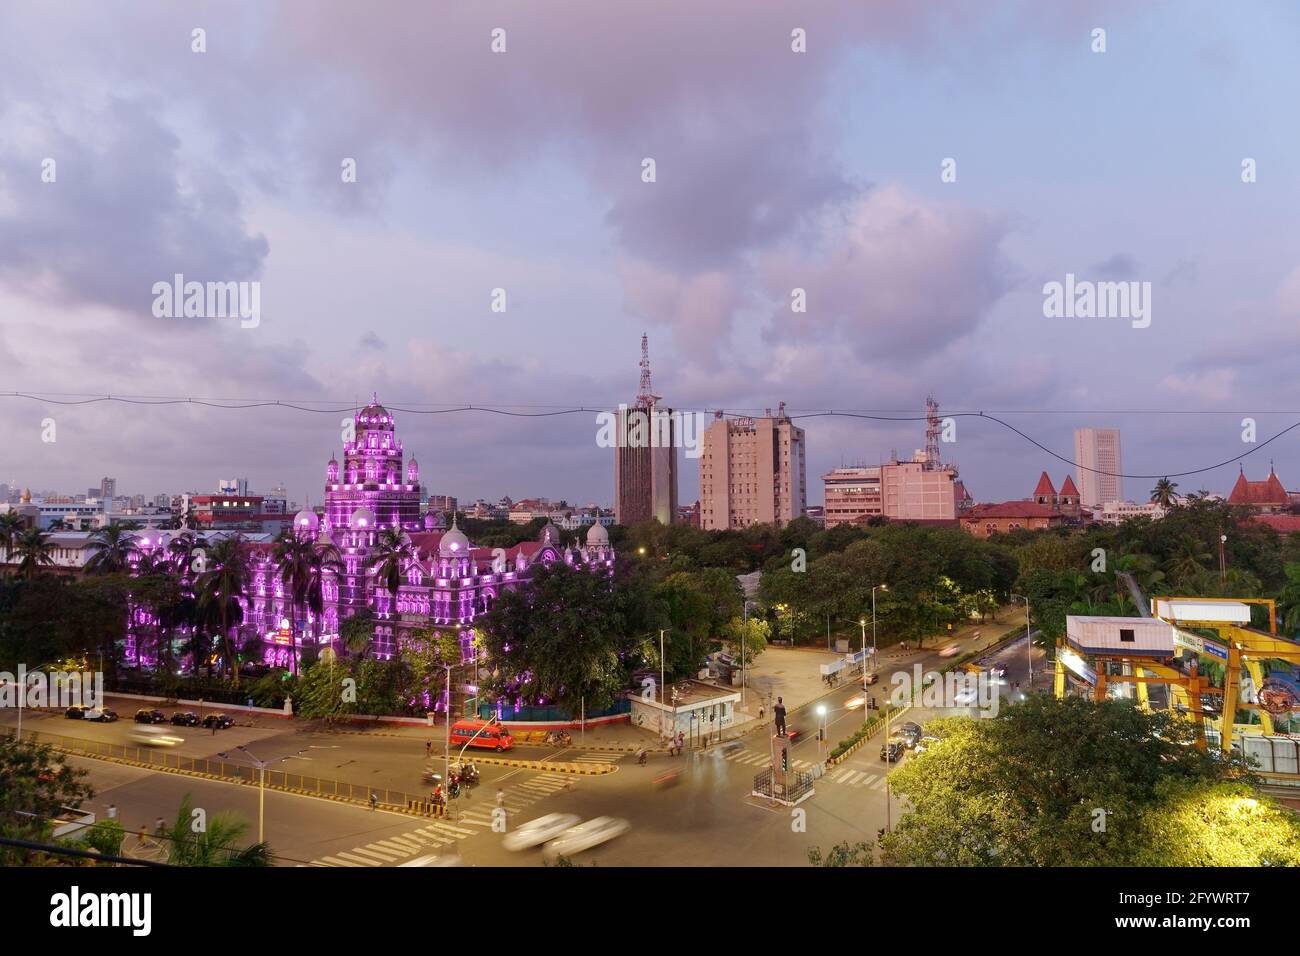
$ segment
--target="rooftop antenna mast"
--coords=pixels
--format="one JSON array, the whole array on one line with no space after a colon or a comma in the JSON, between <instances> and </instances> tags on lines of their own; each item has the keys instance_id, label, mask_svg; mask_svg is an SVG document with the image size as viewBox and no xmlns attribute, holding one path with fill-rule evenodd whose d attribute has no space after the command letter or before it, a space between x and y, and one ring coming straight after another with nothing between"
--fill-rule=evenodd
<instances>
[{"instance_id":1,"label":"rooftop antenna mast","mask_svg":"<svg viewBox=\"0 0 1300 956\"><path fill-rule=\"evenodd\" d=\"M926 401L927 420L926 437L926 459L925 468L934 469L938 468L940 461L940 444L941 422L939 416L939 406L931 394Z\"/></svg>"},{"instance_id":2,"label":"rooftop antenna mast","mask_svg":"<svg viewBox=\"0 0 1300 956\"><path fill-rule=\"evenodd\" d=\"M640 380L638 403L647 407L654 406L661 397L653 394L651 390L651 371L648 350L648 336L644 332L641 341Z\"/></svg>"}]
</instances>

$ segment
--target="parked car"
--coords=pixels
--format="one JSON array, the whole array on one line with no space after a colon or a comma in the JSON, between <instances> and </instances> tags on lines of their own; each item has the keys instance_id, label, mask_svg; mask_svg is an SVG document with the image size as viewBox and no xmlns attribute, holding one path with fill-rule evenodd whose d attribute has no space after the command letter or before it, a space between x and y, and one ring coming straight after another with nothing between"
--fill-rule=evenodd
<instances>
[{"instance_id":1,"label":"parked car","mask_svg":"<svg viewBox=\"0 0 1300 956\"><path fill-rule=\"evenodd\" d=\"M897 737L892 737L881 747L880 759L889 762L897 762L904 754L906 750L906 745L904 739Z\"/></svg>"},{"instance_id":2,"label":"parked car","mask_svg":"<svg viewBox=\"0 0 1300 956\"><path fill-rule=\"evenodd\" d=\"M552 813L533 820L517 828L503 839L503 847L509 851L518 851L534 847L553 839L580 823L580 817L572 814Z\"/></svg>"},{"instance_id":3,"label":"parked car","mask_svg":"<svg viewBox=\"0 0 1300 956\"><path fill-rule=\"evenodd\" d=\"M81 705L74 705L69 707L65 711L65 719L84 719L87 709Z\"/></svg>"},{"instance_id":4,"label":"parked car","mask_svg":"<svg viewBox=\"0 0 1300 956\"><path fill-rule=\"evenodd\" d=\"M625 819L603 816L572 827L556 838L547 843L543 851L545 856L551 859L561 856L569 856L600 845L630 830L630 823Z\"/></svg>"},{"instance_id":5,"label":"parked car","mask_svg":"<svg viewBox=\"0 0 1300 956\"><path fill-rule=\"evenodd\" d=\"M202 722L199 716L193 712L174 712L169 720L171 724L177 726L188 726L192 727L201 725Z\"/></svg>"},{"instance_id":6,"label":"parked car","mask_svg":"<svg viewBox=\"0 0 1300 956\"><path fill-rule=\"evenodd\" d=\"M922 727L914 722L906 722L899 726L896 732L896 736L902 739L905 743L909 750L913 748L922 736Z\"/></svg>"},{"instance_id":7,"label":"parked car","mask_svg":"<svg viewBox=\"0 0 1300 956\"><path fill-rule=\"evenodd\" d=\"M234 722L232 718L222 713L214 713L203 716L202 724L205 728L210 728L225 729L233 726Z\"/></svg>"},{"instance_id":8,"label":"parked car","mask_svg":"<svg viewBox=\"0 0 1300 956\"><path fill-rule=\"evenodd\" d=\"M90 721L109 723L119 720L119 716L114 710L103 708L84 709L83 719Z\"/></svg>"},{"instance_id":9,"label":"parked car","mask_svg":"<svg viewBox=\"0 0 1300 956\"><path fill-rule=\"evenodd\" d=\"M159 710L155 709L139 709L134 716L135 723L150 724L166 723L169 718Z\"/></svg>"}]
</instances>

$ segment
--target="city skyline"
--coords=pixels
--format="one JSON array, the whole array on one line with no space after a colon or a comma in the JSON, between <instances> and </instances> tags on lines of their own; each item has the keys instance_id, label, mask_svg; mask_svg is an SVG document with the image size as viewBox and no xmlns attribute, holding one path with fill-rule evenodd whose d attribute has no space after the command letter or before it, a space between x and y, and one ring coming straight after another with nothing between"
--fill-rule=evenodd
<instances>
[{"instance_id":1,"label":"city skyline","mask_svg":"<svg viewBox=\"0 0 1300 956\"><path fill-rule=\"evenodd\" d=\"M935 18L914 4L790 11L782 4L664 4L631 20L599 3L570 2L562 18L488 2L453 14L413 10L400 40L356 10L315 17L293 2L205 9L206 52L191 51L192 14L155 2L124 10L111 53L100 41L112 15L90 3L14 11L0 50L9 64L0 132L11 146L0 160L0 359L6 391L264 398L361 405L375 389L396 407L425 403L614 408L630 394L642 330L655 340L656 386L672 409L917 409L932 389L946 410L995 410L1068 459L1073 428L1113 425L1124 431L1129 472L1165 475L1235 458L1245 417L1256 419L1260 440L1291 424L1300 394L1282 365L1296 338L1300 258L1290 237L1300 199L1289 187L1297 135L1289 116L1290 31L1204 3L1180 4L1178 18L1104 5L1051 12L1015 2L986 19L966 10ZM281 479L301 501L339 426L324 416L264 408L241 413L182 406L61 405L2 398L0 472L40 486L76 489L91 461L134 489L187 487L237 468L261 489ZM466 415L406 417L410 445L425 450L428 485L450 495L537 494L608 500L607 457L588 422ZM961 420L955 450L973 496L992 501L1022 494L1020 474L1053 466L1050 457L991 425ZM809 469L820 475L844 457L874 462L919 446L915 422L807 421ZM152 286L179 274L204 282L261 282L260 322L156 318ZM1149 328L1122 319L1045 317L1043 287L1066 280L1151 283ZM1268 448L1281 473L1300 474L1300 448L1284 439ZM1106 102L1048 137L1061 102ZM1236 465L1177 482L1226 492ZM494 56L485 39L501 17L513 24L508 52ZM682 461L680 500L698 497L697 469ZM790 51L792 17L808 36L807 53ZM1111 40L1104 54L1090 48L1099 21ZM1296 10L1273 3L1274 22L1296 23ZM45 418L58 424L57 443L40 441ZM642 181L644 158L657 160L656 182ZM43 182L44 159L57 160L57 178ZM793 289L806 292L805 311L792 311ZM1123 158L1096 144L1126 141ZM906 104L876 91L909 89ZM673 25L690 12L690 37ZM50 75L41 63L77 64Z\"/></svg>"}]
</instances>

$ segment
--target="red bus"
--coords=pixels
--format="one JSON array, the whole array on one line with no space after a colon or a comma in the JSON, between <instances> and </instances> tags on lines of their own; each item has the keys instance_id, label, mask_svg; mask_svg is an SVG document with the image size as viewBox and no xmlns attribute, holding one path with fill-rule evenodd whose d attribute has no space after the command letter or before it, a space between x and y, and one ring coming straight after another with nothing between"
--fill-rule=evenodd
<instances>
[{"instance_id":1,"label":"red bus","mask_svg":"<svg viewBox=\"0 0 1300 956\"><path fill-rule=\"evenodd\" d=\"M498 752L513 749L513 738L506 727L498 723L472 719L462 719L452 725L450 732L451 744L463 746L468 743L470 747L491 748Z\"/></svg>"}]
</instances>

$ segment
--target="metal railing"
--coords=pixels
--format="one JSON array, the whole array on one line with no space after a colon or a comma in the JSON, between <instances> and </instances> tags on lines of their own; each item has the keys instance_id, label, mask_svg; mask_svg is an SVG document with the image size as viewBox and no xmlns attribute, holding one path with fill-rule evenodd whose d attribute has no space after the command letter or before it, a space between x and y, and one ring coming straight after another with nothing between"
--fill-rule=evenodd
<instances>
[{"instance_id":1,"label":"metal railing","mask_svg":"<svg viewBox=\"0 0 1300 956\"><path fill-rule=\"evenodd\" d=\"M122 760L142 766L171 772L204 774L227 781L258 786L259 772L256 766L222 759L190 756L167 749L90 740L24 729L24 738L47 744L64 754ZM345 800L368 806L371 792L375 793L378 803L387 807L407 808L427 801L427 794L366 785L280 770L266 769L265 786L269 789L305 793Z\"/></svg>"}]
</instances>

